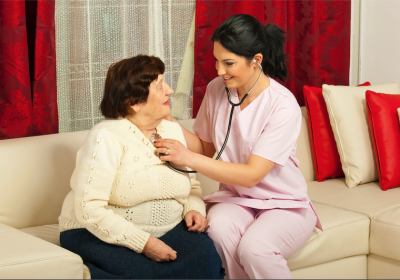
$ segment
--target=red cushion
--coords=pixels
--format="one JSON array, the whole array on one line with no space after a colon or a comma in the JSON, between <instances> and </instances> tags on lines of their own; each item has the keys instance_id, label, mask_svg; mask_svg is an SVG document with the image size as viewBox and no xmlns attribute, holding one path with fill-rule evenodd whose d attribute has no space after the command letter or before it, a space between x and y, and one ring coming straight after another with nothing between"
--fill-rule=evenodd
<instances>
[{"instance_id":1,"label":"red cushion","mask_svg":"<svg viewBox=\"0 0 400 280\"><path fill-rule=\"evenodd\" d=\"M308 117L313 160L317 180L321 182L328 178L335 178L344 176L335 140L333 134L326 106L322 93L322 89L314 87L304 86L303 89L304 96ZM364 83L358 86L370 86L369 82Z\"/></svg>"},{"instance_id":2,"label":"red cushion","mask_svg":"<svg viewBox=\"0 0 400 280\"><path fill-rule=\"evenodd\" d=\"M400 128L397 108L400 108L400 95L393 95L373 92L368 90L366 93L366 101L368 118L373 145L374 146L375 158L379 175L379 179L382 190L386 190L400 186Z\"/></svg>"}]
</instances>

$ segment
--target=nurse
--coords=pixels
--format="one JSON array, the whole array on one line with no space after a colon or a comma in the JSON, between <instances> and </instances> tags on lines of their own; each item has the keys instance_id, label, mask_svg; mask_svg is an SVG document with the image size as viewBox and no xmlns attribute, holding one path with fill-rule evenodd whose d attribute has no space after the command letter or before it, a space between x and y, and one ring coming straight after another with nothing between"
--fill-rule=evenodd
<instances>
[{"instance_id":1,"label":"nurse","mask_svg":"<svg viewBox=\"0 0 400 280\"><path fill-rule=\"evenodd\" d=\"M217 28L212 37L216 67L219 76L209 83L193 128L196 135L184 130L188 150L177 140L162 139L155 142L158 152L167 154L160 159L179 165L187 166L210 178L220 182L219 190L203 198L208 206L207 221L209 225L207 232L217 249L227 273L227 278L235 279L262 278L292 278L286 259L304 246L316 227L322 229L319 220L307 195L307 186L299 167L299 162L296 158L296 144L301 125L301 113L298 103L290 91L274 79L278 78L283 81L287 75L284 50L284 32L275 25L269 24L265 27L256 19L249 15L239 14L228 19ZM242 104L234 109L230 137L219 161L212 159L215 152L219 151L225 139L231 107L226 94L225 85L230 89L232 102L239 103L255 83L253 88ZM261 78L256 82L261 72Z\"/></svg>"}]
</instances>

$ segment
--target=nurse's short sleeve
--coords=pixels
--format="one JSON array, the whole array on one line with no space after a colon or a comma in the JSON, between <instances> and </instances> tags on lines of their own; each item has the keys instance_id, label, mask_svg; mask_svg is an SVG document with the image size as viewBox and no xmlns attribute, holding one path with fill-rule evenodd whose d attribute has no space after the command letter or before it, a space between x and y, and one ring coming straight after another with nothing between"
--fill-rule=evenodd
<instances>
[{"instance_id":1,"label":"nurse's short sleeve","mask_svg":"<svg viewBox=\"0 0 400 280\"><path fill-rule=\"evenodd\" d=\"M212 143L212 116L210 115L209 104L210 100L209 99L208 87L197 115L193 126L193 130L196 135L202 140L206 142Z\"/></svg>"},{"instance_id":2,"label":"nurse's short sleeve","mask_svg":"<svg viewBox=\"0 0 400 280\"><path fill-rule=\"evenodd\" d=\"M272 114L259 138L257 140L254 145L251 153L267 159L280 165L284 166L297 142L299 131L298 119L299 115L295 107L289 106L290 107L280 108Z\"/></svg>"}]
</instances>

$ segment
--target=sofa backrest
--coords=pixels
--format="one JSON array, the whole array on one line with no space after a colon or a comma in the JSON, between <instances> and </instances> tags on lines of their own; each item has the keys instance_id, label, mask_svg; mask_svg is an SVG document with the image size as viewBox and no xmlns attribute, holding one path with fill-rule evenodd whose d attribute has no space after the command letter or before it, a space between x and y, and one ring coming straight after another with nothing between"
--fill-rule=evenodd
<instances>
[{"instance_id":1,"label":"sofa backrest","mask_svg":"<svg viewBox=\"0 0 400 280\"><path fill-rule=\"evenodd\" d=\"M0 222L15 228L23 228L42 225L58 223L58 217L61 211L61 207L65 197L70 190L70 178L75 165L76 154L79 148L83 143L89 131L79 131L81 132L64 133L15 139L4 140L0 140Z\"/></svg>"},{"instance_id":2,"label":"sofa backrest","mask_svg":"<svg viewBox=\"0 0 400 280\"><path fill-rule=\"evenodd\" d=\"M300 169L307 182L315 181L316 179L315 171L313 163L309 127L307 114L306 107L302 106L301 109L302 117L302 121L300 133L297 141L297 145L296 156L300 162Z\"/></svg>"},{"instance_id":3,"label":"sofa backrest","mask_svg":"<svg viewBox=\"0 0 400 280\"><path fill-rule=\"evenodd\" d=\"M58 223L58 218L65 197L70 190L70 178L75 165L76 153L87 137L88 131L74 132L6 140L0 140L0 222L15 228L23 228ZM306 112L304 106L302 110L303 116L302 126L297 145L297 156L300 161L300 168L307 181L315 181L315 173L313 168ZM218 183L198 173L197 177L201 184L204 196L218 189ZM184 127L191 130L194 120L180 121Z\"/></svg>"}]
</instances>

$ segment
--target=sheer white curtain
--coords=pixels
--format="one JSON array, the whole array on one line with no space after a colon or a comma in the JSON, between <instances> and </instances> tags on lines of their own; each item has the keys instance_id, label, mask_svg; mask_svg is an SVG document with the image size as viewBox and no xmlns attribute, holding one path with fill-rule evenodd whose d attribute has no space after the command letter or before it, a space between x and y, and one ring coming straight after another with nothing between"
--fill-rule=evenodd
<instances>
[{"instance_id":1,"label":"sheer white curtain","mask_svg":"<svg viewBox=\"0 0 400 280\"><path fill-rule=\"evenodd\" d=\"M110 64L119 60L139 54L145 54L159 56L166 64L165 79L175 91L171 104L173 116L178 119L187 119L192 117L192 87L194 68L193 52L195 0L56 0L55 11L57 70L57 83L59 118L59 132L65 132L87 130L103 119L99 107L103 93L103 88L107 70Z\"/></svg>"}]
</instances>

